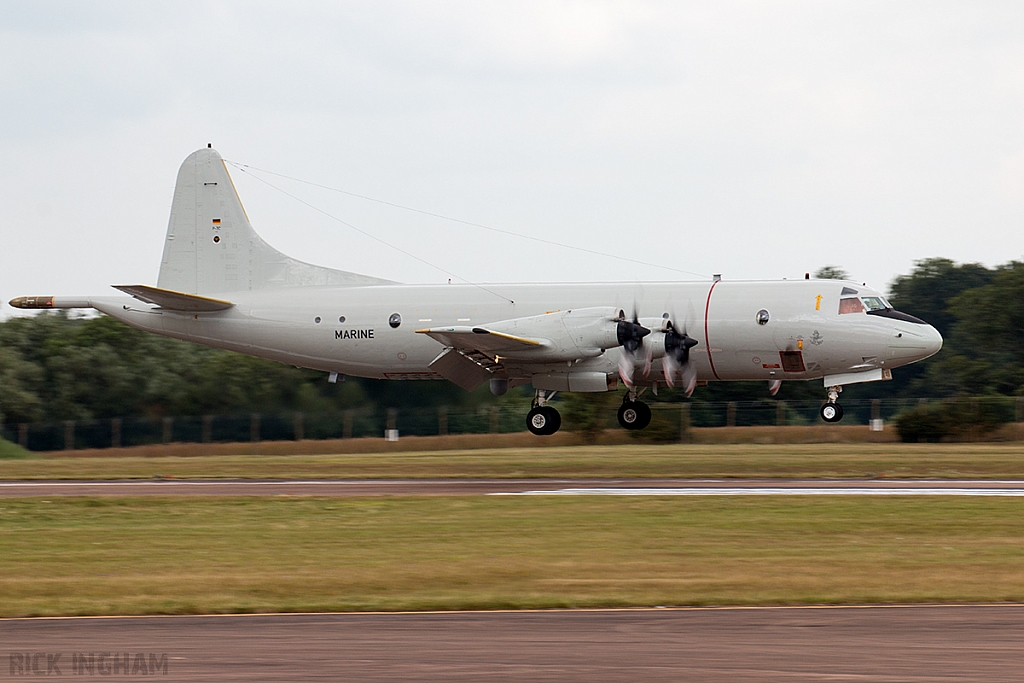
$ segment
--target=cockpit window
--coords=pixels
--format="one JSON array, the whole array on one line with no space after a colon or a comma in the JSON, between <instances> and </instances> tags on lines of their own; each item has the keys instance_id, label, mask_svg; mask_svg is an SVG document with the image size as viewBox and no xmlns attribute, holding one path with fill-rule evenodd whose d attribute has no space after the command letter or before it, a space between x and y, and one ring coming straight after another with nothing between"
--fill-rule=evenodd
<instances>
[{"instance_id":1,"label":"cockpit window","mask_svg":"<svg viewBox=\"0 0 1024 683\"><path fill-rule=\"evenodd\" d=\"M864 305L868 311L882 310L889 307L885 301L880 297L861 297Z\"/></svg>"},{"instance_id":2,"label":"cockpit window","mask_svg":"<svg viewBox=\"0 0 1024 683\"><path fill-rule=\"evenodd\" d=\"M841 298L839 304L839 315L845 314L858 313L864 312L864 306L859 298Z\"/></svg>"},{"instance_id":3,"label":"cockpit window","mask_svg":"<svg viewBox=\"0 0 1024 683\"><path fill-rule=\"evenodd\" d=\"M844 286L840 294L841 297L845 297L851 295L857 295L858 291L852 288Z\"/></svg>"}]
</instances>

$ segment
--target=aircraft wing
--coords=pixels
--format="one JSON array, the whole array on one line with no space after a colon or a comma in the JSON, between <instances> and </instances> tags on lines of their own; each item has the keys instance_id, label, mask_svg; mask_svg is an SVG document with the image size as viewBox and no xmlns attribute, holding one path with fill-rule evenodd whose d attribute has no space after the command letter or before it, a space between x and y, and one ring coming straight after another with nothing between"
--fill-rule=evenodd
<instances>
[{"instance_id":1,"label":"aircraft wing","mask_svg":"<svg viewBox=\"0 0 1024 683\"><path fill-rule=\"evenodd\" d=\"M207 312L225 310L234 306L233 302L214 298L143 285L114 285L113 287L144 302L157 305L165 309L186 312Z\"/></svg>"},{"instance_id":2,"label":"aircraft wing","mask_svg":"<svg viewBox=\"0 0 1024 683\"><path fill-rule=\"evenodd\" d=\"M420 329L415 332L428 335L446 346L468 352L481 352L488 355L492 354L547 346L551 344L546 340L517 336L481 327L458 326Z\"/></svg>"},{"instance_id":3,"label":"aircraft wing","mask_svg":"<svg viewBox=\"0 0 1024 683\"><path fill-rule=\"evenodd\" d=\"M487 381L495 374L503 371L499 357L503 353L540 348L551 345L547 340L522 337L481 327L458 326L421 329L415 332L428 335L447 347L428 367L469 392Z\"/></svg>"}]
</instances>

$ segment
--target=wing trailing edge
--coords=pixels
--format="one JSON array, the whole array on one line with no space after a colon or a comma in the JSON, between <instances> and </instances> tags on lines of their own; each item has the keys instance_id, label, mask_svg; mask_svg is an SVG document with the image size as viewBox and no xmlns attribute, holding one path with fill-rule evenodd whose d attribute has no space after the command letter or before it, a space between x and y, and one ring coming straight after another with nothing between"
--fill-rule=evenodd
<instances>
[{"instance_id":1,"label":"wing trailing edge","mask_svg":"<svg viewBox=\"0 0 1024 683\"><path fill-rule=\"evenodd\" d=\"M518 350L532 349L549 346L550 342L544 339L529 338L496 331L481 327L456 326L421 329L415 332L428 335L446 346L466 350L473 350L488 353Z\"/></svg>"}]
</instances>

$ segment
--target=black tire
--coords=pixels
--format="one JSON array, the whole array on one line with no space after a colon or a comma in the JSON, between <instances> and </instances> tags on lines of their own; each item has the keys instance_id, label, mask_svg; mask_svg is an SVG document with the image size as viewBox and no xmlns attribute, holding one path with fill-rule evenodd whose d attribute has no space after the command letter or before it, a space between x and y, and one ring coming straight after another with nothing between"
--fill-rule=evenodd
<instances>
[{"instance_id":1,"label":"black tire","mask_svg":"<svg viewBox=\"0 0 1024 683\"><path fill-rule=\"evenodd\" d=\"M820 410L820 414L823 420L828 423L834 423L838 422L842 419L844 412L841 406L837 403L825 403Z\"/></svg>"},{"instance_id":2,"label":"black tire","mask_svg":"<svg viewBox=\"0 0 1024 683\"><path fill-rule=\"evenodd\" d=\"M551 435L557 432L560 427L561 421L560 415L557 410L550 406L541 406L532 409L528 414L527 419L527 426L530 432L536 435Z\"/></svg>"},{"instance_id":3,"label":"black tire","mask_svg":"<svg viewBox=\"0 0 1024 683\"><path fill-rule=\"evenodd\" d=\"M652 417L652 412L648 404L638 401L634 403L640 413L640 420L635 428L635 429L640 430L644 429L650 424Z\"/></svg>"},{"instance_id":4,"label":"black tire","mask_svg":"<svg viewBox=\"0 0 1024 683\"><path fill-rule=\"evenodd\" d=\"M649 425L651 420L651 411L648 405L640 401L626 401L620 407L617 414L619 424L624 428L628 430L638 430L643 429Z\"/></svg>"}]
</instances>

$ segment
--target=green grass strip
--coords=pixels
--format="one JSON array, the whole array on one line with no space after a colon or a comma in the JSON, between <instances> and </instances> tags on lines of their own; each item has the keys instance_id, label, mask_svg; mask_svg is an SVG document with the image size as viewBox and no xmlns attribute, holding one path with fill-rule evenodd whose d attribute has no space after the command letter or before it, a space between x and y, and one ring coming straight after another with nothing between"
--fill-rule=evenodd
<instances>
[{"instance_id":1,"label":"green grass strip","mask_svg":"<svg viewBox=\"0 0 1024 683\"><path fill-rule=\"evenodd\" d=\"M1016 499L948 497L738 497L642 497L464 497L355 499L261 498L8 499L0 502L0 612L2 616L290 611L467 609L666 605L1024 601L1024 501Z\"/></svg>"},{"instance_id":2,"label":"green grass strip","mask_svg":"<svg viewBox=\"0 0 1024 683\"><path fill-rule=\"evenodd\" d=\"M0 460L7 459L23 459L31 457L31 453L17 444L12 443L0 437Z\"/></svg>"},{"instance_id":3,"label":"green grass strip","mask_svg":"<svg viewBox=\"0 0 1024 683\"><path fill-rule=\"evenodd\" d=\"M0 479L95 479L150 478L156 475L184 478L420 478L645 477L714 478L724 477L805 478L911 477L920 478L1024 478L1024 443L998 444L904 444L694 445L655 446L645 445L592 446L322 455L217 455L194 457L52 457L23 460L0 460Z\"/></svg>"}]
</instances>

